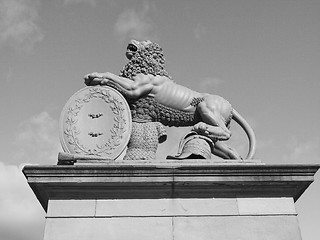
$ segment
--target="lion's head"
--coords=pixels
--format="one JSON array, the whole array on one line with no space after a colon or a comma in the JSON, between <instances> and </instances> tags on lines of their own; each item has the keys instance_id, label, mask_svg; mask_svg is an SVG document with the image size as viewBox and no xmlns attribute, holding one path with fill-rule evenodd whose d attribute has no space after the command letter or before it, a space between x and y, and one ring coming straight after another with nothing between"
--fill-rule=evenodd
<instances>
[{"instance_id":1,"label":"lion's head","mask_svg":"<svg viewBox=\"0 0 320 240\"><path fill-rule=\"evenodd\" d=\"M126 55L129 61L122 70L120 75L127 78L132 79L132 77L140 73L147 74L166 76L172 78L168 74L166 70L164 65L165 61L162 48L158 44L150 42L149 40L140 42L135 40L131 40L127 47Z\"/></svg>"}]
</instances>

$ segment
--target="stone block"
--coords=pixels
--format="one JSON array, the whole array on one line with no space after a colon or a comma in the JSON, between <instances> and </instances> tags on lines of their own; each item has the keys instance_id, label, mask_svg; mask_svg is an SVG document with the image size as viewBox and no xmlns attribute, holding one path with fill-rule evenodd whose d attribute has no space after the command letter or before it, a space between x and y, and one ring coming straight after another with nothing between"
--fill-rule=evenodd
<instances>
[{"instance_id":1,"label":"stone block","mask_svg":"<svg viewBox=\"0 0 320 240\"><path fill-rule=\"evenodd\" d=\"M295 210L294 202L292 198L238 198L237 200L238 204L239 214L242 215L275 215L286 214L291 215L289 214L296 215L296 208Z\"/></svg>"},{"instance_id":2,"label":"stone block","mask_svg":"<svg viewBox=\"0 0 320 240\"><path fill-rule=\"evenodd\" d=\"M49 200L48 208L47 217L71 217L69 216L78 217L93 217L95 214L96 200Z\"/></svg>"},{"instance_id":3,"label":"stone block","mask_svg":"<svg viewBox=\"0 0 320 240\"><path fill-rule=\"evenodd\" d=\"M96 215L98 217L113 217L136 216L189 216L200 215L204 216L217 215L238 215L237 199L226 198L224 199L141 199L119 200L97 200Z\"/></svg>"},{"instance_id":4,"label":"stone block","mask_svg":"<svg viewBox=\"0 0 320 240\"><path fill-rule=\"evenodd\" d=\"M149 239L156 240L168 240L172 239L172 218L156 218L150 217L152 218L51 218L47 219L45 231L44 240L107 240L105 239L114 240L145 240Z\"/></svg>"},{"instance_id":5,"label":"stone block","mask_svg":"<svg viewBox=\"0 0 320 240\"><path fill-rule=\"evenodd\" d=\"M174 218L173 222L174 236L174 240L222 240L220 239L227 240L301 240L301 236L299 230L297 218L294 216L245 216L238 217L234 216L222 216L220 217L202 217Z\"/></svg>"},{"instance_id":6,"label":"stone block","mask_svg":"<svg viewBox=\"0 0 320 240\"><path fill-rule=\"evenodd\" d=\"M158 166L139 163L135 165L124 164L85 166L26 166L23 170L29 184L47 213L44 240L128 240L186 240L301 240L300 232L295 209L294 203L313 181L315 172L319 169L319 165L219 165L206 163L202 165L193 164L188 163L175 165L167 163Z\"/></svg>"}]
</instances>

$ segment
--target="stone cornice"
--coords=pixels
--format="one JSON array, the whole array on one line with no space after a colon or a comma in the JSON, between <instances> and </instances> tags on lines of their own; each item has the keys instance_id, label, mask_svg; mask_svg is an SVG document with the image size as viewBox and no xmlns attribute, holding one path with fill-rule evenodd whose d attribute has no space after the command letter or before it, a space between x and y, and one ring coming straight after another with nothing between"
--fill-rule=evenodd
<instances>
[{"instance_id":1,"label":"stone cornice","mask_svg":"<svg viewBox=\"0 0 320 240\"><path fill-rule=\"evenodd\" d=\"M291 197L296 201L313 181L314 176L320 165L273 165L251 164L214 164L210 163L194 164L190 162L175 164L167 163L150 164L136 163L126 163L107 165L47 166L25 166L23 171L30 185L44 209L47 210L48 200L53 199L149 199L174 198L212 198L257 197Z\"/></svg>"}]
</instances>

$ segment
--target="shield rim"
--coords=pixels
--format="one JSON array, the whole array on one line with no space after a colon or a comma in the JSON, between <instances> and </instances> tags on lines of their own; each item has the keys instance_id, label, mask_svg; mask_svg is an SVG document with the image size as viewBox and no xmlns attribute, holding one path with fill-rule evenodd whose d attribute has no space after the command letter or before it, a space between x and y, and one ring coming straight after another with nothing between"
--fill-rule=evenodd
<instances>
[{"instance_id":1,"label":"shield rim","mask_svg":"<svg viewBox=\"0 0 320 240\"><path fill-rule=\"evenodd\" d=\"M128 143L130 139L132 128L132 120L131 111L126 99L124 97L120 92L113 88L108 86L104 86L98 85L100 86L87 86L83 88L80 89L71 96L66 103L63 108L60 115L59 124L59 136L60 144L64 152L66 152L72 154L76 154L68 149L67 145L64 138L64 118L67 112L70 105L75 99L77 95L84 91L86 91L91 88L103 88L107 90L111 90L116 94L120 97L119 98L123 100L124 104L124 106L128 112L128 131L129 133L127 139L123 142L125 143L123 149L117 154L112 154L111 157L105 158L108 159L115 160L126 150ZM97 156L93 154L89 156Z\"/></svg>"}]
</instances>

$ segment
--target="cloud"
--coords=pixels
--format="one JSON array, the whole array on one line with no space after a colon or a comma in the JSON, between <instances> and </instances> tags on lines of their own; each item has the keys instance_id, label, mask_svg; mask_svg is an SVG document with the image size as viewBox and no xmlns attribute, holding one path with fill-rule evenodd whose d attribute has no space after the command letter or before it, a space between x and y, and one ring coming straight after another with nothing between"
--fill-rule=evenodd
<instances>
[{"instance_id":1,"label":"cloud","mask_svg":"<svg viewBox=\"0 0 320 240\"><path fill-rule=\"evenodd\" d=\"M207 30L203 25L199 24L194 28L194 35L195 39L199 40L206 35L207 31Z\"/></svg>"},{"instance_id":2,"label":"cloud","mask_svg":"<svg viewBox=\"0 0 320 240\"><path fill-rule=\"evenodd\" d=\"M39 17L38 13L40 5L40 0L0 0L0 41L1 45L8 44L20 50L26 51L28 52L32 50L35 44L43 40L44 36L42 31L38 25Z\"/></svg>"},{"instance_id":3,"label":"cloud","mask_svg":"<svg viewBox=\"0 0 320 240\"><path fill-rule=\"evenodd\" d=\"M14 74L12 68L9 68L7 71L6 75L5 73L5 81L6 83L10 83L14 80L13 79Z\"/></svg>"},{"instance_id":4,"label":"cloud","mask_svg":"<svg viewBox=\"0 0 320 240\"><path fill-rule=\"evenodd\" d=\"M226 81L223 80L218 78L211 77L207 77L200 81L199 87L199 91L206 92L210 92L210 90L213 90L217 88Z\"/></svg>"},{"instance_id":5,"label":"cloud","mask_svg":"<svg viewBox=\"0 0 320 240\"><path fill-rule=\"evenodd\" d=\"M269 148L274 147L274 141L273 139L269 139L263 140L265 139L259 139L259 141L257 141L257 150L264 150Z\"/></svg>"},{"instance_id":6,"label":"cloud","mask_svg":"<svg viewBox=\"0 0 320 240\"><path fill-rule=\"evenodd\" d=\"M45 221L45 213L32 191L28 185L26 179L23 175L22 168L26 163L37 164L56 164L58 152L61 151L58 135L58 121L51 117L50 114L44 111L23 121L18 126L14 138L14 144L16 151L9 157L10 163L15 165L9 165L0 161L0 240L39 240L43 239L43 233Z\"/></svg>"},{"instance_id":7,"label":"cloud","mask_svg":"<svg viewBox=\"0 0 320 240\"><path fill-rule=\"evenodd\" d=\"M97 6L96 5L96 1L94 0L64 0L64 4L66 5L75 4L83 3L91 5L93 7Z\"/></svg>"},{"instance_id":8,"label":"cloud","mask_svg":"<svg viewBox=\"0 0 320 240\"><path fill-rule=\"evenodd\" d=\"M0 162L0 215L0 239L5 240L39 240L43 238L44 220L45 213L32 191L28 185L25 178L21 172L22 166L19 167L5 164Z\"/></svg>"},{"instance_id":9,"label":"cloud","mask_svg":"<svg viewBox=\"0 0 320 240\"><path fill-rule=\"evenodd\" d=\"M286 149L289 153L290 154L284 154L282 158L284 162L297 163L303 163L301 162L310 163L319 163L319 158L318 158L320 151L320 138L316 138L308 141L302 141L295 137L292 137L288 142Z\"/></svg>"},{"instance_id":10,"label":"cloud","mask_svg":"<svg viewBox=\"0 0 320 240\"><path fill-rule=\"evenodd\" d=\"M15 143L17 151L14 153L12 158L14 162L20 164L26 162L30 163L53 164L57 164L57 157L58 153L61 149L58 134L58 121L54 119L46 112L42 112L39 114L34 116L27 120L22 122L18 128L18 131L15 137Z\"/></svg>"},{"instance_id":11,"label":"cloud","mask_svg":"<svg viewBox=\"0 0 320 240\"><path fill-rule=\"evenodd\" d=\"M151 9L149 3L145 3L140 11L136 11L135 9L128 9L121 13L116 22L115 27L115 32L118 37L123 40L126 38L134 38L140 40L152 39L155 38L154 33L154 27L151 19L149 15L152 9Z\"/></svg>"},{"instance_id":12,"label":"cloud","mask_svg":"<svg viewBox=\"0 0 320 240\"><path fill-rule=\"evenodd\" d=\"M25 163L40 164L57 164L57 152L61 151L58 136L58 122L54 119L46 112L42 112L24 121L17 127L17 131L14 138L15 151L10 158L11 164L16 164L20 166L10 165L0 162L0 240L39 240L43 239L44 222L45 218L45 213L32 191L22 173L22 168Z\"/></svg>"}]
</instances>

